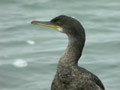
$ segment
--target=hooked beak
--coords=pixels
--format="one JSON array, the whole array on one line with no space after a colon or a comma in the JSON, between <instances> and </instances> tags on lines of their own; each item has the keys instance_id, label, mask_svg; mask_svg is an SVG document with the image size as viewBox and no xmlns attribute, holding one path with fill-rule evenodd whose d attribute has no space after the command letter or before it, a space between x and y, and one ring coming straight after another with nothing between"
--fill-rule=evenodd
<instances>
[{"instance_id":1,"label":"hooked beak","mask_svg":"<svg viewBox=\"0 0 120 90\"><path fill-rule=\"evenodd\" d=\"M56 25L50 22L46 22L38 21L32 21L31 24L34 25L39 25L47 27L53 28L57 30L62 32L62 30L63 30L61 26Z\"/></svg>"}]
</instances>

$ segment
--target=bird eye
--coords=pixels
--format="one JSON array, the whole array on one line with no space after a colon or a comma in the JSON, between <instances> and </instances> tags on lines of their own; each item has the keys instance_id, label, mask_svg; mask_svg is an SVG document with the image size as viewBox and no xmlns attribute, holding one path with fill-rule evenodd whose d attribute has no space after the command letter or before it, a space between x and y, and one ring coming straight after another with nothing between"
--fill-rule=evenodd
<instances>
[{"instance_id":1,"label":"bird eye","mask_svg":"<svg viewBox=\"0 0 120 90\"><path fill-rule=\"evenodd\" d=\"M56 24L60 26L61 25L63 24L60 22L56 22Z\"/></svg>"}]
</instances>

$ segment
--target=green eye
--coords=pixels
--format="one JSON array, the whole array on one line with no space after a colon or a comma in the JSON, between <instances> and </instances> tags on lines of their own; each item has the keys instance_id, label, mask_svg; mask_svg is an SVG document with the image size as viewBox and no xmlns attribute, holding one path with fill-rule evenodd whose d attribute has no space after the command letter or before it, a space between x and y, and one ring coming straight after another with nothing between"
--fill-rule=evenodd
<instances>
[{"instance_id":1,"label":"green eye","mask_svg":"<svg viewBox=\"0 0 120 90\"><path fill-rule=\"evenodd\" d=\"M60 26L61 25L63 24L60 22L56 22L56 24Z\"/></svg>"}]
</instances>

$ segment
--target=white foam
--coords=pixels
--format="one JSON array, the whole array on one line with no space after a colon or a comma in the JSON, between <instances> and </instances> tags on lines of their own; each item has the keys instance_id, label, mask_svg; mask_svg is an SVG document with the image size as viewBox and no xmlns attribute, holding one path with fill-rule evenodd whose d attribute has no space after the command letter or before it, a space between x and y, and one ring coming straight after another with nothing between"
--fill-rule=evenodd
<instances>
[{"instance_id":1,"label":"white foam","mask_svg":"<svg viewBox=\"0 0 120 90\"><path fill-rule=\"evenodd\" d=\"M13 63L14 66L19 67L26 67L28 64L25 60L21 59L16 59Z\"/></svg>"},{"instance_id":2,"label":"white foam","mask_svg":"<svg viewBox=\"0 0 120 90\"><path fill-rule=\"evenodd\" d=\"M35 43L35 42L31 40L27 40L26 42L31 45L34 45Z\"/></svg>"},{"instance_id":3,"label":"white foam","mask_svg":"<svg viewBox=\"0 0 120 90\"><path fill-rule=\"evenodd\" d=\"M63 32L63 29L61 28L57 28L58 31Z\"/></svg>"},{"instance_id":4,"label":"white foam","mask_svg":"<svg viewBox=\"0 0 120 90\"><path fill-rule=\"evenodd\" d=\"M73 16L71 17L75 19L75 16Z\"/></svg>"}]
</instances>

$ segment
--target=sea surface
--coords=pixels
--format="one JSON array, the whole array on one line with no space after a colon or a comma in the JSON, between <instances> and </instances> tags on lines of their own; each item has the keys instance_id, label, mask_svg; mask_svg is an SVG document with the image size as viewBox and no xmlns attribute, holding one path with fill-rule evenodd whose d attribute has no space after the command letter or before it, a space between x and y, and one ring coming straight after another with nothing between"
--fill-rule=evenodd
<instances>
[{"instance_id":1,"label":"sea surface","mask_svg":"<svg viewBox=\"0 0 120 90\"><path fill-rule=\"evenodd\" d=\"M82 56L79 62L79 66L83 67L87 69L98 76L101 80L105 86L106 90L120 90L120 0L0 0L0 90L50 90L50 87L55 74L58 62L61 55L64 51L67 45L68 40L66 35L55 30L50 28L40 26L36 26L29 24L34 20L48 21L55 17L59 15L67 15L75 18L80 21L85 29L86 33L86 43L83 52Z\"/></svg>"}]
</instances>

